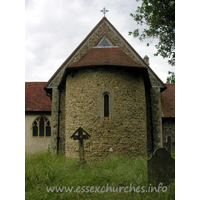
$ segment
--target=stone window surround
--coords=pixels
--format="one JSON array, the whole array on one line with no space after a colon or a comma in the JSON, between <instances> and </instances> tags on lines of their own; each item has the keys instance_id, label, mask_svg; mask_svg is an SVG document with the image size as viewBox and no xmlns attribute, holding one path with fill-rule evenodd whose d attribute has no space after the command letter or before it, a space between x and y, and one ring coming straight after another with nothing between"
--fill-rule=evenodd
<instances>
[{"instance_id":1,"label":"stone window surround","mask_svg":"<svg viewBox=\"0 0 200 200\"><path fill-rule=\"evenodd\" d=\"M104 119L105 121L105 117L109 117L110 116L109 113L109 102L110 102L109 98L109 94L105 93L104 96Z\"/></svg>"},{"instance_id":2,"label":"stone window surround","mask_svg":"<svg viewBox=\"0 0 200 200\"><path fill-rule=\"evenodd\" d=\"M49 119L45 116L41 115L41 116L36 117L33 121L31 128L31 134L32 138L49 138L52 136L50 135L51 136L46 136L46 130L47 124L49 121L49 125L51 129L51 124ZM43 117L44 119L44 136L40 136L39 130L40 132L39 128L40 118ZM33 129L35 121L37 123L38 131L38 135L37 136L33 136Z\"/></svg>"},{"instance_id":3,"label":"stone window surround","mask_svg":"<svg viewBox=\"0 0 200 200\"><path fill-rule=\"evenodd\" d=\"M110 90L103 90L99 91L99 111L98 116L100 117L100 121L113 121L114 113L114 91L112 90L108 91ZM109 117L104 117L104 95L107 95L105 94L109 95Z\"/></svg>"}]
</instances>

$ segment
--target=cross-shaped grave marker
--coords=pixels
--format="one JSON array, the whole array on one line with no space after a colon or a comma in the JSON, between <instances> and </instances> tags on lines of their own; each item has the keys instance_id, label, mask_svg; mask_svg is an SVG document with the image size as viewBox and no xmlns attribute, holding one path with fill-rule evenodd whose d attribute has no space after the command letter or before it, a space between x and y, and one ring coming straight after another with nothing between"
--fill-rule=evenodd
<instances>
[{"instance_id":1,"label":"cross-shaped grave marker","mask_svg":"<svg viewBox=\"0 0 200 200\"><path fill-rule=\"evenodd\" d=\"M90 136L83 128L79 127L70 138L73 138L73 140L79 140L79 150L80 162L83 161L84 161L84 148L83 141L84 139L88 139ZM83 135L83 131L84 133L87 135ZM78 133L78 135L75 134Z\"/></svg>"}]
</instances>

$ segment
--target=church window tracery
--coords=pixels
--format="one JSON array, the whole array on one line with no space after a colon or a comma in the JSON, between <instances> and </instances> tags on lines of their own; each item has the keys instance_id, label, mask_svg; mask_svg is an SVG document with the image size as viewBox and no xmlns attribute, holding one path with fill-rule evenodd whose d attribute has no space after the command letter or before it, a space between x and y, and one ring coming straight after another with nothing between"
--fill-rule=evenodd
<instances>
[{"instance_id":1,"label":"church window tracery","mask_svg":"<svg viewBox=\"0 0 200 200\"><path fill-rule=\"evenodd\" d=\"M32 136L35 137L50 137L51 135L51 130L50 123L48 119L45 117L42 116L38 117L38 118L34 120L32 128Z\"/></svg>"}]
</instances>

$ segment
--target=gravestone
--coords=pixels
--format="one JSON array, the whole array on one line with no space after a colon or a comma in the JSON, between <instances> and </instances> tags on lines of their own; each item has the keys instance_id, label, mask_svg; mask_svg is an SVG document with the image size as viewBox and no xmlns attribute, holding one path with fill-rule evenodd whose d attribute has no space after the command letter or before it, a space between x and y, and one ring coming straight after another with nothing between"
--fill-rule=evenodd
<instances>
[{"instance_id":1,"label":"gravestone","mask_svg":"<svg viewBox=\"0 0 200 200\"><path fill-rule=\"evenodd\" d=\"M79 127L70 138L73 138L73 140L79 140L79 150L80 162L85 162L84 157L84 149L83 140L88 139L90 136L83 128ZM85 135L83 134L84 132L85 134ZM75 134L77 133L78 135Z\"/></svg>"},{"instance_id":2,"label":"gravestone","mask_svg":"<svg viewBox=\"0 0 200 200\"><path fill-rule=\"evenodd\" d=\"M163 185L167 185L170 184L171 180L175 179L175 159L172 158L168 151L164 148L158 148L160 149L156 149L151 159L149 160L147 160L147 169L148 179L148 183L151 184L156 187L160 184L158 183L163 183Z\"/></svg>"},{"instance_id":3,"label":"gravestone","mask_svg":"<svg viewBox=\"0 0 200 200\"><path fill-rule=\"evenodd\" d=\"M163 145L168 151L170 154L171 156L172 143L171 138L169 135L167 138L167 142L164 142Z\"/></svg>"}]
</instances>

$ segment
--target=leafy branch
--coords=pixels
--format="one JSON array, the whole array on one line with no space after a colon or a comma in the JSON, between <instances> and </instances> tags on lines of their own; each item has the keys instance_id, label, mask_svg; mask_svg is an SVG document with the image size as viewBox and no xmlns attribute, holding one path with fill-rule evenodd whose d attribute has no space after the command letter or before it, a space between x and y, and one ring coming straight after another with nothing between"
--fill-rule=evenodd
<instances>
[{"instance_id":1,"label":"leafy branch","mask_svg":"<svg viewBox=\"0 0 200 200\"><path fill-rule=\"evenodd\" d=\"M156 38L160 41L155 45L157 52L153 55L156 56L160 55L164 58L169 58L168 63L173 66L175 65L175 0L141 0L143 1L141 6L137 7L136 14L130 14L137 23L139 25L145 25L149 28L144 28L142 32L141 33L139 29L134 29L134 31L133 32L129 31L129 35L134 35L132 36L137 37L141 41L143 41L148 38L152 38L152 39ZM147 47L151 44L147 43Z\"/></svg>"}]
</instances>

